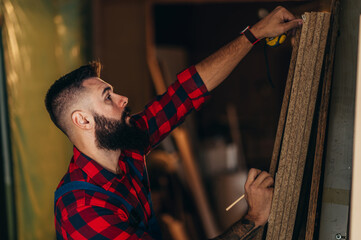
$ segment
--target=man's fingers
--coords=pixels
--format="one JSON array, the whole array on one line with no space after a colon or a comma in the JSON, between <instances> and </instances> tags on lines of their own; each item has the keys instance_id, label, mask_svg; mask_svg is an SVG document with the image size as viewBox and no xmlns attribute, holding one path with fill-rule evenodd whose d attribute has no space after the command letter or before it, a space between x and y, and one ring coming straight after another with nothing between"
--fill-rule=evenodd
<instances>
[{"instance_id":1,"label":"man's fingers","mask_svg":"<svg viewBox=\"0 0 361 240\"><path fill-rule=\"evenodd\" d=\"M288 22L293 20L297 18L296 17L286 9L282 7L281 6L281 11L283 19L284 22Z\"/></svg>"},{"instance_id":2,"label":"man's fingers","mask_svg":"<svg viewBox=\"0 0 361 240\"><path fill-rule=\"evenodd\" d=\"M266 188L273 187L274 185L274 180L270 175L264 179L261 184L261 186L266 187Z\"/></svg>"},{"instance_id":3,"label":"man's fingers","mask_svg":"<svg viewBox=\"0 0 361 240\"><path fill-rule=\"evenodd\" d=\"M260 173L257 177L253 183L254 184L257 186L262 184L262 183L266 178L270 176L270 174L268 172L264 171Z\"/></svg>"},{"instance_id":4,"label":"man's fingers","mask_svg":"<svg viewBox=\"0 0 361 240\"><path fill-rule=\"evenodd\" d=\"M283 28L283 32L286 32L297 27L301 26L303 22L302 19L296 19L289 22L286 22L282 24Z\"/></svg>"},{"instance_id":5,"label":"man's fingers","mask_svg":"<svg viewBox=\"0 0 361 240\"><path fill-rule=\"evenodd\" d=\"M282 28L283 33L284 33L299 26L303 23L302 19L298 19L290 12L286 9L282 7L279 9L281 15L282 21L281 25L283 29Z\"/></svg>"},{"instance_id":6,"label":"man's fingers","mask_svg":"<svg viewBox=\"0 0 361 240\"><path fill-rule=\"evenodd\" d=\"M253 168L251 170L250 168L248 175L245 185L245 187L247 187L252 183L254 182L257 177L261 172L261 170Z\"/></svg>"}]
</instances>

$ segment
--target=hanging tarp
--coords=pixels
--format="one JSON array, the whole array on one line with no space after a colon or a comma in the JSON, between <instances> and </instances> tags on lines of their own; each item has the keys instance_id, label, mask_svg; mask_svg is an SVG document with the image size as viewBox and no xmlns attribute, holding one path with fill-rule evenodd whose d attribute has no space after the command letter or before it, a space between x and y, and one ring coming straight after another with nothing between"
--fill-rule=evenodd
<instances>
[{"instance_id":1,"label":"hanging tarp","mask_svg":"<svg viewBox=\"0 0 361 240\"><path fill-rule=\"evenodd\" d=\"M59 1L39 0L1 0L0 13L4 20L3 31L3 39L7 88L9 107L9 113L15 189L16 228L18 239L27 239L46 240L55 238L53 211L53 193L60 179L65 172L69 162L72 148L69 141L51 122L44 105L44 98L47 90L52 82L67 72L87 62L88 31L90 24L89 15L90 17L89 5L92 1L70 0Z\"/></svg>"}]
</instances>

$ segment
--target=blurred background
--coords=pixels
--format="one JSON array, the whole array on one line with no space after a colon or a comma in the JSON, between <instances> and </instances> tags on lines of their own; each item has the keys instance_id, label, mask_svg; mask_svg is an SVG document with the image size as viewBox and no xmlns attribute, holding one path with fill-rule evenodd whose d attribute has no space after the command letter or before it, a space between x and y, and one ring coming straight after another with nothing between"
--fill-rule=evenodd
<instances>
[{"instance_id":1,"label":"blurred background","mask_svg":"<svg viewBox=\"0 0 361 240\"><path fill-rule=\"evenodd\" d=\"M163 84L169 85L180 71L197 63L236 37L246 26L254 24L280 4L299 17L306 11L329 11L331 0L285 1L259 0L149 0L1 0L0 10L1 24L0 52L1 110L0 239L55 239L53 208L53 195L58 183L66 171L72 155L72 144L51 122L44 105L44 97L49 86L62 75L92 60L100 60L104 65L102 79L112 84L117 92L128 97L132 112L138 112L156 95ZM228 212L224 209L243 193L243 187L249 168L268 170L279 116L292 48L292 36L288 35L285 43L275 48L266 47L264 41L258 43L224 83L212 92L212 98L201 110L190 115L178 136L169 137L147 157L154 206L161 222L166 239L204 239L208 236L221 233L245 214L247 207L244 199ZM347 9L361 9L355 0ZM162 85L157 82L156 72L161 73Z\"/></svg>"}]
</instances>

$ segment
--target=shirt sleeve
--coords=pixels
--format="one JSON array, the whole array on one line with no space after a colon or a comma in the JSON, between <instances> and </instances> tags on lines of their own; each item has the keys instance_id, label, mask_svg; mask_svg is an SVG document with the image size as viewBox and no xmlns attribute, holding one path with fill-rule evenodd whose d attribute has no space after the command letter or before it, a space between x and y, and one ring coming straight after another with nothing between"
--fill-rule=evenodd
<instances>
[{"instance_id":1,"label":"shirt sleeve","mask_svg":"<svg viewBox=\"0 0 361 240\"><path fill-rule=\"evenodd\" d=\"M146 106L143 112L133 116L133 119L138 127L148 132L150 144L150 148L154 147L170 133L175 128L182 123L187 115L194 109L199 110L203 104L210 97L208 91L194 65L177 75L177 79L173 84L169 86L166 92L162 95L158 96L148 104Z\"/></svg>"},{"instance_id":2,"label":"shirt sleeve","mask_svg":"<svg viewBox=\"0 0 361 240\"><path fill-rule=\"evenodd\" d=\"M97 240L103 239L126 240L141 239L153 239L150 235L139 228L130 227L128 220L124 219L124 215L115 212L107 208L98 206L86 205L69 210L67 217L61 219L62 232L57 231L57 235L58 239L78 239L76 240L89 239Z\"/></svg>"}]
</instances>

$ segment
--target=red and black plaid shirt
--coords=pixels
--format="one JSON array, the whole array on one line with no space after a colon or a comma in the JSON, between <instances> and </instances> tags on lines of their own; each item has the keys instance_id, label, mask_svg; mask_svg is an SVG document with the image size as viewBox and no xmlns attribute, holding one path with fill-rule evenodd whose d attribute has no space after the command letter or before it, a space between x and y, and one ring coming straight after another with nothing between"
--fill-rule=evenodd
<instances>
[{"instance_id":1,"label":"red and black plaid shirt","mask_svg":"<svg viewBox=\"0 0 361 240\"><path fill-rule=\"evenodd\" d=\"M123 150L119 159L119 166L124 175L117 175L105 169L95 161L86 156L74 146L74 153L67 172L59 184L58 188L71 181L85 181L101 187L122 197L135 208L143 212L143 219L146 224L152 214L152 204L148 194L150 190L147 181L141 181L138 176L130 171L129 163L132 163L142 176L146 176L145 154L153 148L184 120L186 116L194 109L198 110L210 95L194 66L177 75L178 80L172 84L164 94L157 97L146 106L144 111L131 117L139 128L149 132L150 144L145 151ZM130 226L128 219L129 214L126 208L102 193L85 190L74 190L61 196L55 204L55 222L57 239L152 239L150 234L142 230Z\"/></svg>"}]
</instances>

